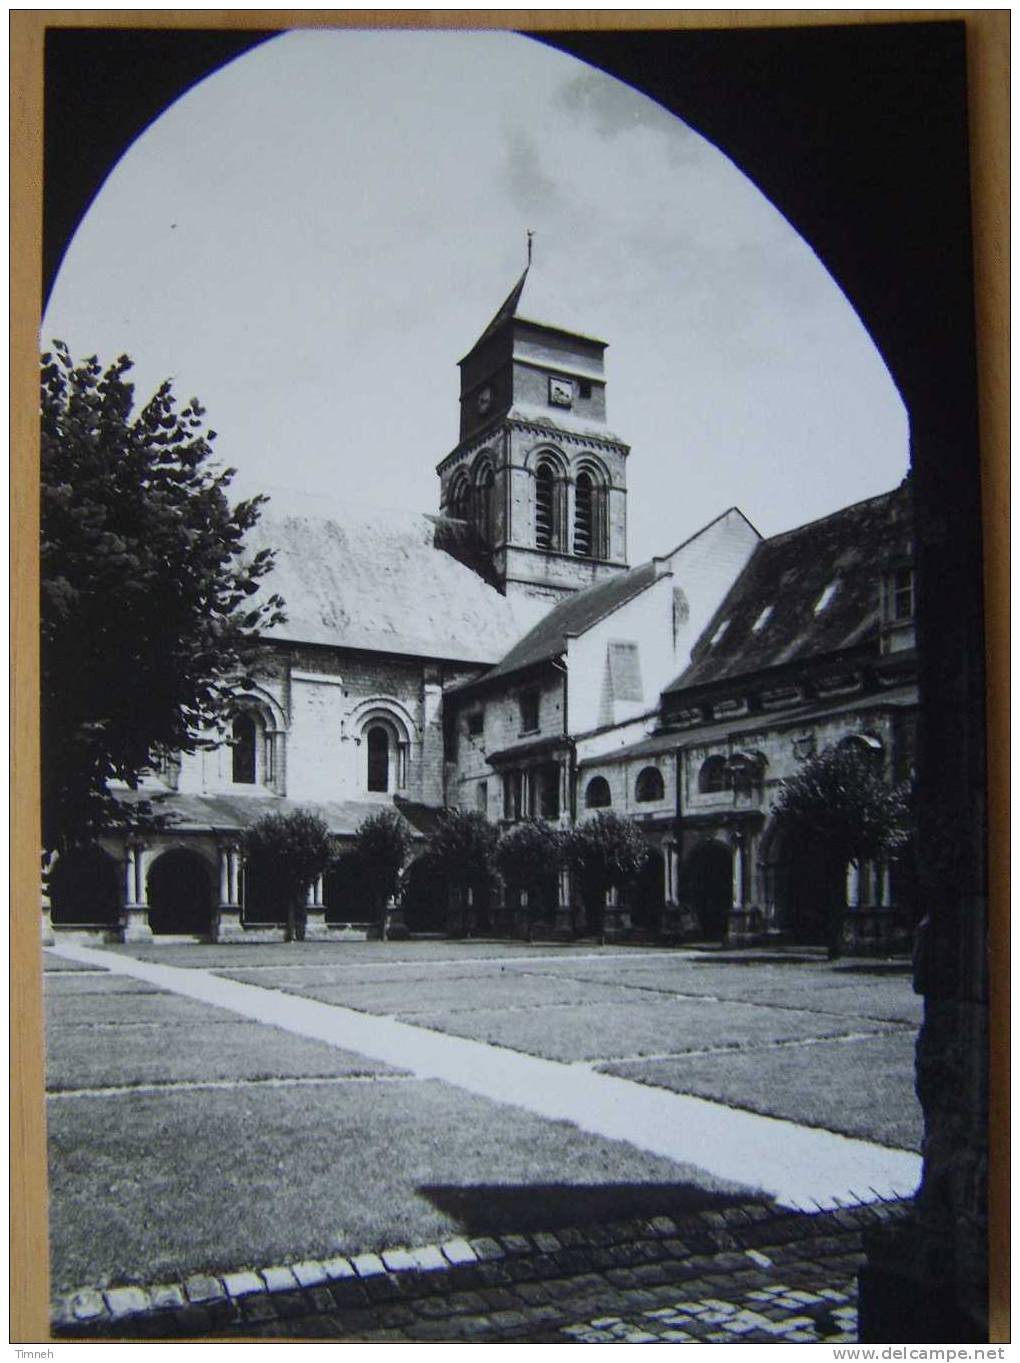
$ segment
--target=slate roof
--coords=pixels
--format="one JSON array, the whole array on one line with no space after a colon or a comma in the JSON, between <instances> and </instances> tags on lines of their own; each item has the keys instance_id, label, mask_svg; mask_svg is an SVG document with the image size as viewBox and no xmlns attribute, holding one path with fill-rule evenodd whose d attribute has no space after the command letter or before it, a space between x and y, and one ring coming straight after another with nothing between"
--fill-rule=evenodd
<instances>
[{"instance_id":1,"label":"slate roof","mask_svg":"<svg viewBox=\"0 0 1020 1363\"><path fill-rule=\"evenodd\" d=\"M176 792L156 793L150 789L116 791L116 797L121 803L132 804L144 799L150 801L155 812L169 816L170 830L184 832L217 830L241 832L267 814L287 814L301 808L321 817L334 835L353 835L365 818L391 806L376 802L358 801L316 802L303 800L299 801L266 793L257 795L211 794ZM412 839L421 839L419 811L425 806L415 806L413 818L404 808L397 811L408 824Z\"/></svg>"},{"instance_id":2,"label":"slate roof","mask_svg":"<svg viewBox=\"0 0 1020 1363\"><path fill-rule=\"evenodd\" d=\"M553 280L547 273L542 286L536 289L535 279L530 277L531 265L525 269L504 301L468 353L472 353L486 340L495 334L512 318L546 330L583 339L605 348L607 343L590 334L541 320L541 315L555 316L563 313L563 299L556 296L552 288Z\"/></svg>"},{"instance_id":3,"label":"slate roof","mask_svg":"<svg viewBox=\"0 0 1020 1363\"><path fill-rule=\"evenodd\" d=\"M253 551L268 546L276 551L275 564L264 590L278 592L286 603L287 623L263 631L265 638L455 661L490 663L500 658L530 624L535 615L508 600L465 565L435 545L444 535L438 517L403 510L355 508L327 515L275 514L271 502L247 540Z\"/></svg>"},{"instance_id":4,"label":"slate roof","mask_svg":"<svg viewBox=\"0 0 1020 1363\"><path fill-rule=\"evenodd\" d=\"M880 620L879 577L894 565L909 561L912 547L912 511L909 487L905 483L893 491L850 506L824 518L764 540L757 547L693 650L691 662L684 672L663 691L665 695L835 653L877 644ZM831 583L837 584L824 609L816 612L816 606ZM772 610L756 631L754 627L768 607ZM725 632L711 643L725 621Z\"/></svg>"},{"instance_id":5,"label":"slate roof","mask_svg":"<svg viewBox=\"0 0 1020 1363\"><path fill-rule=\"evenodd\" d=\"M505 655L484 677L462 684L467 687L508 675L560 656L567 650L566 636L583 633L596 622L643 591L655 581L658 568L653 560L575 592L552 607Z\"/></svg>"}]
</instances>

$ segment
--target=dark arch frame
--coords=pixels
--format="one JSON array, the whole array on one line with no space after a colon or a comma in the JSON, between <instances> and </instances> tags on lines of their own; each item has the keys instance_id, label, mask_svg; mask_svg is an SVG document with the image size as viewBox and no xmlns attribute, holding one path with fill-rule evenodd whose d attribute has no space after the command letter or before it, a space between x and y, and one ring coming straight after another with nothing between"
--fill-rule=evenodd
<instances>
[{"instance_id":1,"label":"dark arch frame","mask_svg":"<svg viewBox=\"0 0 1020 1363\"><path fill-rule=\"evenodd\" d=\"M802 26L721 31L587 32L536 36L628 81L697 127L751 176L809 242L845 289L885 357L910 410L918 535L920 672L923 696L918 770L921 856L955 871L932 880L925 991L943 1005L927 1024L921 1047L931 1064L958 1041L951 1005L987 1010L988 994L985 860L973 854L986 837L985 696L980 499L967 184L965 34L979 16L960 22ZM45 230L47 288L75 224L119 152L176 94L246 47L265 39L265 33L160 32L55 30L65 42L65 79L57 83L47 41L47 196ZM65 183L79 177L63 207L54 197L58 169L52 147L62 142L79 165L64 164ZM980 1042L955 1048L983 1064ZM955 1300L949 1281L937 1295L942 1306ZM102 75L103 47L119 51ZM92 96L95 90L117 91L106 105ZM226 44L214 60L207 51L215 38ZM982 33L1004 38L984 15ZM96 46L90 60L81 58L87 38ZM955 772L954 782L939 782L946 769Z\"/></svg>"}]
</instances>

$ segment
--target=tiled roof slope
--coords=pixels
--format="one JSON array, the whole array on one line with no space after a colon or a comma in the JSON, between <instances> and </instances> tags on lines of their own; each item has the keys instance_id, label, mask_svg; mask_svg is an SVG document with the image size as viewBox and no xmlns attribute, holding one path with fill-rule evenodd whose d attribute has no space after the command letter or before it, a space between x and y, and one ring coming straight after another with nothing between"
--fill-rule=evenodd
<instances>
[{"instance_id":1,"label":"tiled roof slope","mask_svg":"<svg viewBox=\"0 0 1020 1363\"><path fill-rule=\"evenodd\" d=\"M117 790L114 795L121 804L132 805L144 800L151 802L154 812L167 818L169 831L245 830L265 816L290 814L300 809L320 816L334 835L353 835L366 818L389 806L367 801L339 801L327 802L299 801L262 792L256 796L224 794L157 791L150 787L139 791ZM413 838L420 838L423 806L404 807L397 803L397 812L409 824L408 831Z\"/></svg>"},{"instance_id":2,"label":"tiled roof slope","mask_svg":"<svg viewBox=\"0 0 1020 1363\"><path fill-rule=\"evenodd\" d=\"M892 564L910 558L912 534L911 491L905 483L898 488L764 541L758 546L694 648L690 666L664 690L668 694L867 644L878 639L880 602L879 578ZM832 582L837 584L824 608L816 612L816 607ZM772 611L756 631L754 627L769 606ZM725 631L712 643L725 621Z\"/></svg>"},{"instance_id":3,"label":"tiled roof slope","mask_svg":"<svg viewBox=\"0 0 1020 1363\"><path fill-rule=\"evenodd\" d=\"M285 598L287 622L263 632L266 638L466 662L490 663L500 658L534 620L463 564L436 546L438 518L404 510L354 509L325 516L274 514L271 503L248 540L253 551L268 546L276 551L275 564L265 587Z\"/></svg>"},{"instance_id":4,"label":"tiled roof slope","mask_svg":"<svg viewBox=\"0 0 1020 1363\"><path fill-rule=\"evenodd\" d=\"M652 561L575 592L552 607L524 637L512 647L495 667L485 674L485 682L559 656L566 650L566 636L582 633L598 620L631 599L652 584L658 570L656 563Z\"/></svg>"}]
</instances>

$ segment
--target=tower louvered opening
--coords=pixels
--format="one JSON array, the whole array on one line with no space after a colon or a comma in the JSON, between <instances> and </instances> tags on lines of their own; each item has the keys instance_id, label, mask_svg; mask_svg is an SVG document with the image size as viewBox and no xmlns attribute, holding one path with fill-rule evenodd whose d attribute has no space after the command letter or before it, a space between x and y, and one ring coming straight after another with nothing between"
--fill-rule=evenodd
<instances>
[{"instance_id":1,"label":"tower louvered opening","mask_svg":"<svg viewBox=\"0 0 1020 1363\"><path fill-rule=\"evenodd\" d=\"M554 547L554 510L555 488L553 469L547 464L541 464L536 473L536 486L535 537L536 547L543 549L550 549Z\"/></svg>"}]
</instances>

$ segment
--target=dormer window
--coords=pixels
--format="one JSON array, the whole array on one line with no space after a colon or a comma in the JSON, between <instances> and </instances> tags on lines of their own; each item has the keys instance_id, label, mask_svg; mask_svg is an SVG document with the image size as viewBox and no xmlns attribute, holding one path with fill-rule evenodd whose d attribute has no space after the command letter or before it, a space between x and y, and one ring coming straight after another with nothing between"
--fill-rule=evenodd
<instances>
[{"instance_id":1,"label":"dormer window","mask_svg":"<svg viewBox=\"0 0 1020 1363\"><path fill-rule=\"evenodd\" d=\"M765 627L772 615L774 607L770 604L763 608L755 620L751 628L752 633L758 633Z\"/></svg>"},{"instance_id":2,"label":"dormer window","mask_svg":"<svg viewBox=\"0 0 1020 1363\"><path fill-rule=\"evenodd\" d=\"M819 615L826 609L832 600L839 586L839 579L837 578L827 584L814 606L814 615Z\"/></svg>"},{"instance_id":3,"label":"dormer window","mask_svg":"<svg viewBox=\"0 0 1020 1363\"><path fill-rule=\"evenodd\" d=\"M714 646L718 644L725 634L730 624L730 620L726 619L719 625L710 640L710 646Z\"/></svg>"},{"instance_id":4,"label":"dormer window","mask_svg":"<svg viewBox=\"0 0 1020 1363\"><path fill-rule=\"evenodd\" d=\"M886 618L890 621L904 621L914 618L914 573L912 567L906 566L895 569L886 580Z\"/></svg>"}]
</instances>

